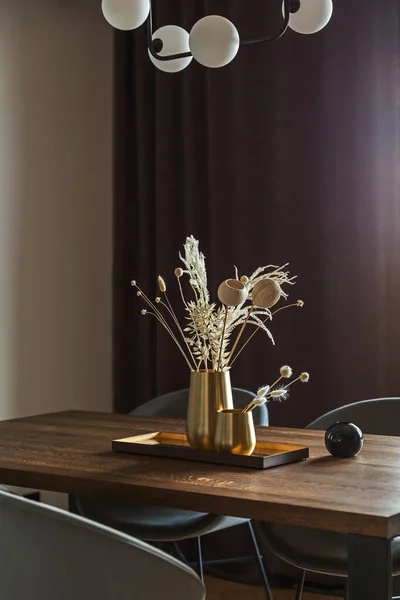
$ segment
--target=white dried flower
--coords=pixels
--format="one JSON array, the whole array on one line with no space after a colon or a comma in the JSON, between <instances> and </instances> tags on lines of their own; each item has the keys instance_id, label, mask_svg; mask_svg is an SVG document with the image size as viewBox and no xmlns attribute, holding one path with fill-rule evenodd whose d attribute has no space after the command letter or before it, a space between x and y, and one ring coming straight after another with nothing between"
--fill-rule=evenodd
<instances>
[{"instance_id":1,"label":"white dried flower","mask_svg":"<svg viewBox=\"0 0 400 600\"><path fill-rule=\"evenodd\" d=\"M257 396L258 398L262 398L269 392L270 386L268 385L261 387L257 390Z\"/></svg>"},{"instance_id":2,"label":"white dried flower","mask_svg":"<svg viewBox=\"0 0 400 600\"><path fill-rule=\"evenodd\" d=\"M185 308L185 327L182 328L183 340L193 353L193 361L198 369L202 360L205 367L223 371L230 368L234 361L254 334L250 335L247 341L235 352L238 340L247 324L264 331L274 344L273 336L265 323L273 317L270 308L280 297L288 298L281 286L294 284L295 279L285 270L286 264L280 267L273 265L267 265L257 268L252 274L239 276L239 269L235 267L235 284L245 288L252 305L246 304L248 298L244 298L242 302L226 311L226 306L221 306L211 301L207 283L207 275L204 255L199 249L199 242L192 236L188 236L184 245L184 253L179 255L183 266L175 268L174 272ZM159 318L159 308L153 312L157 303L164 301L158 298L152 302L133 279L130 284L137 289L137 295L152 308L146 312L156 317L165 328L165 321ZM183 295L180 278L186 274L194 296L190 301L186 301ZM281 399L283 394L270 396L271 387L264 386L263 395L255 398ZM167 284L160 274L157 279L160 293L166 294ZM193 368L178 340L173 338L184 356L189 367ZM238 328L239 333L236 340L232 340L233 332ZM297 305L302 306L302 301L298 301Z\"/></svg>"},{"instance_id":3,"label":"white dried flower","mask_svg":"<svg viewBox=\"0 0 400 600\"><path fill-rule=\"evenodd\" d=\"M161 298L160 297L156 297L155 300L156 303L160 303L161 302Z\"/></svg>"},{"instance_id":4,"label":"white dried flower","mask_svg":"<svg viewBox=\"0 0 400 600\"><path fill-rule=\"evenodd\" d=\"M293 374L292 369L290 366L285 365L280 368L280 374L282 378L290 378L292 375Z\"/></svg>"},{"instance_id":5,"label":"white dried flower","mask_svg":"<svg viewBox=\"0 0 400 600\"><path fill-rule=\"evenodd\" d=\"M274 390L269 393L269 397L274 398L279 398L283 399L288 393L285 389L276 389L278 390Z\"/></svg>"},{"instance_id":6,"label":"white dried flower","mask_svg":"<svg viewBox=\"0 0 400 600\"><path fill-rule=\"evenodd\" d=\"M266 403L267 401L267 397L265 396L261 397L258 397L254 398L252 402L252 406L260 406Z\"/></svg>"},{"instance_id":7,"label":"white dried flower","mask_svg":"<svg viewBox=\"0 0 400 600\"><path fill-rule=\"evenodd\" d=\"M304 305L304 301L302 300L298 300L296 304L297 304L298 307L303 307Z\"/></svg>"},{"instance_id":8,"label":"white dried flower","mask_svg":"<svg viewBox=\"0 0 400 600\"><path fill-rule=\"evenodd\" d=\"M147 310L146 309L142 309L141 312L142 315L146 315L147 314Z\"/></svg>"},{"instance_id":9,"label":"white dried flower","mask_svg":"<svg viewBox=\"0 0 400 600\"><path fill-rule=\"evenodd\" d=\"M307 372L302 372L300 375L300 381L303 382L308 382L310 377L309 373Z\"/></svg>"},{"instance_id":10,"label":"white dried flower","mask_svg":"<svg viewBox=\"0 0 400 600\"><path fill-rule=\"evenodd\" d=\"M161 292L166 292L166 284L164 279L159 274L158 278L158 282L159 288Z\"/></svg>"}]
</instances>

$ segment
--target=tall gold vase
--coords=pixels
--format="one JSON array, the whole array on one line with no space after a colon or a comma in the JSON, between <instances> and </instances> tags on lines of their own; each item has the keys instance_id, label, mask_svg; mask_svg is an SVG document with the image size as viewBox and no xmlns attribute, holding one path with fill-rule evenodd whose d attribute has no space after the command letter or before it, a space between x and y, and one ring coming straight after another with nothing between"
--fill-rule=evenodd
<instances>
[{"instance_id":1,"label":"tall gold vase","mask_svg":"<svg viewBox=\"0 0 400 600\"><path fill-rule=\"evenodd\" d=\"M187 437L190 445L195 448L206 450L215 450L214 441L217 415L217 411L225 409L233 409L233 405L232 390L229 371L220 372L212 371L197 371L191 373L188 410L187 419Z\"/></svg>"}]
</instances>

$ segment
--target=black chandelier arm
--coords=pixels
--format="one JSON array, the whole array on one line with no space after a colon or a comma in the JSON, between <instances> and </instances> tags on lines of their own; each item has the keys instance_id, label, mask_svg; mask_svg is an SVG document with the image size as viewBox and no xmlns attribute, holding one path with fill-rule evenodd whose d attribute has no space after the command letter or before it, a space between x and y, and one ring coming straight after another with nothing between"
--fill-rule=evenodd
<instances>
[{"instance_id":1,"label":"black chandelier arm","mask_svg":"<svg viewBox=\"0 0 400 600\"><path fill-rule=\"evenodd\" d=\"M161 56L155 49L160 42L162 50L162 40L157 38L151 42L148 46L149 51L154 58L160 61L169 61L188 57L192 57L192 52L187 52L176 54Z\"/></svg>"},{"instance_id":2,"label":"black chandelier arm","mask_svg":"<svg viewBox=\"0 0 400 600\"><path fill-rule=\"evenodd\" d=\"M158 53L163 49L163 41L159 38L153 39L152 8L152 1L150 0L150 9L147 21L147 40L148 50L154 58L160 61L169 61L184 58L191 57L193 53L187 52L162 56ZM284 0L284 21L280 30L274 37L263 37L250 40L241 41L239 46L246 46L278 40L284 35L288 28L289 23L290 13L294 13L298 11L300 7L300 0Z\"/></svg>"},{"instance_id":3,"label":"black chandelier arm","mask_svg":"<svg viewBox=\"0 0 400 600\"><path fill-rule=\"evenodd\" d=\"M290 13L285 11L284 23L283 24L280 31L276 35L272 37L263 37L250 40L241 41L239 46L248 46L257 44L262 43L275 41L281 38L286 32L288 28L289 23Z\"/></svg>"},{"instance_id":4,"label":"black chandelier arm","mask_svg":"<svg viewBox=\"0 0 400 600\"><path fill-rule=\"evenodd\" d=\"M162 50L163 44L161 39L157 38L153 40L153 34L152 11L152 4L151 0L150 1L150 8L149 15L147 21L147 43L148 49L152 56L156 59L160 61L168 61L177 59L190 57L192 56L191 52L187 52L176 54L162 56L158 53Z\"/></svg>"},{"instance_id":5,"label":"black chandelier arm","mask_svg":"<svg viewBox=\"0 0 400 600\"><path fill-rule=\"evenodd\" d=\"M288 28L289 24L290 14L295 13L299 10L300 6L300 0L284 0L284 21L282 25L281 29L275 36L271 37L264 37L258 38L251 40L242 41L240 45L245 46L253 45L261 43L274 41L280 39L286 32Z\"/></svg>"}]
</instances>

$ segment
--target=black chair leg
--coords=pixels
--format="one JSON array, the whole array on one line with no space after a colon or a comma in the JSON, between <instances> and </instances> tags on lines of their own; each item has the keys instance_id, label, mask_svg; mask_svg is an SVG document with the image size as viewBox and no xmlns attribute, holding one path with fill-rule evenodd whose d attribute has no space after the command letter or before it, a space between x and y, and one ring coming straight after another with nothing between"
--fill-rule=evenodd
<instances>
[{"instance_id":1,"label":"black chair leg","mask_svg":"<svg viewBox=\"0 0 400 600\"><path fill-rule=\"evenodd\" d=\"M199 535L197 538L198 559L198 570L199 576L202 582L204 583L203 563L202 556L201 542L201 538Z\"/></svg>"},{"instance_id":2,"label":"black chair leg","mask_svg":"<svg viewBox=\"0 0 400 600\"><path fill-rule=\"evenodd\" d=\"M272 593L267 576L263 560L254 531L250 520L248 522L249 529L253 543L257 559L261 573L268 600L273 600L273 596Z\"/></svg>"},{"instance_id":3,"label":"black chair leg","mask_svg":"<svg viewBox=\"0 0 400 600\"><path fill-rule=\"evenodd\" d=\"M295 600L301 600L303 592L306 574L306 570L303 570L301 574L301 578L297 589Z\"/></svg>"},{"instance_id":4,"label":"black chair leg","mask_svg":"<svg viewBox=\"0 0 400 600\"><path fill-rule=\"evenodd\" d=\"M171 546L176 558L185 564L189 566L190 566L189 562L179 546L180 545L176 542L171 542Z\"/></svg>"}]
</instances>

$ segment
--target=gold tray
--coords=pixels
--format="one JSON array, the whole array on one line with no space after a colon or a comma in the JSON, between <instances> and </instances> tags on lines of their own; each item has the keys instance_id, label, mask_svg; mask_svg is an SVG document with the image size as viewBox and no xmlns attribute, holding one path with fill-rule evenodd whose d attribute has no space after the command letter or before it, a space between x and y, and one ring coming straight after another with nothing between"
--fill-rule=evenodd
<instances>
[{"instance_id":1,"label":"gold tray","mask_svg":"<svg viewBox=\"0 0 400 600\"><path fill-rule=\"evenodd\" d=\"M296 445L258 441L252 455L248 456L238 455L227 452L221 452L200 450L190 447L185 434L180 433L153 431L146 431L134 436L118 439L112 441L112 451L148 455L169 458L174 458L202 462L214 463L259 469L264 469L305 459L309 457L309 448Z\"/></svg>"}]
</instances>

